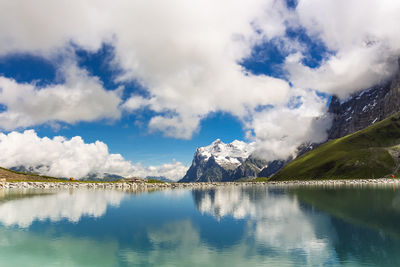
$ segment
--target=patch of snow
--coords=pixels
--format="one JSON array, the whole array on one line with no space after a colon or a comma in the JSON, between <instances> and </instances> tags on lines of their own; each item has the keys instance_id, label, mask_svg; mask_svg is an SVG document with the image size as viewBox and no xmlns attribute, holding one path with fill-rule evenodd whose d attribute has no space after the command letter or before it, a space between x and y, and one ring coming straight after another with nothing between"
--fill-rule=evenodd
<instances>
[{"instance_id":1,"label":"patch of snow","mask_svg":"<svg viewBox=\"0 0 400 267\"><path fill-rule=\"evenodd\" d=\"M342 105L352 99L352 97L345 97L347 98L339 99L339 103Z\"/></svg>"},{"instance_id":2,"label":"patch of snow","mask_svg":"<svg viewBox=\"0 0 400 267\"><path fill-rule=\"evenodd\" d=\"M355 94L352 95L345 98L339 100L340 104L343 104L349 101L354 99L359 100L364 94L369 93L375 88L369 88L364 90L363 90L358 93L357 95Z\"/></svg>"},{"instance_id":3,"label":"patch of snow","mask_svg":"<svg viewBox=\"0 0 400 267\"><path fill-rule=\"evenodd\" d=\"M376 118L375 119L372 123L373 125L378 119L378 117Z\"/></svg>"},{"instance_id":4,"label":"patch of snow","mask_svg":"<svg viewBox=\"0 0 400 267\"><path fill-rule=\"evenodd\" d=\"M373 87L371 88L369 88L360 92L357 97L357 99L361 98L365 93L370 93L370 91L374 89Z\"/></svg>"},{"instance_id":5,"label":"patch of snow","mask_svg":"<svg viewBox=\"0 0 400 267\"><path fill-rule=\"evenodd\" d=\"M249 157L251 153L255 151L255 143L248 143L241 141L236 140L231 143L225 144L219 138L212 143L208 146L198 148L197 153L207 162L211 156L213 156L217 164L222 165L230 165L239 166L245 159Z\"/></svg>"}]
</instances>

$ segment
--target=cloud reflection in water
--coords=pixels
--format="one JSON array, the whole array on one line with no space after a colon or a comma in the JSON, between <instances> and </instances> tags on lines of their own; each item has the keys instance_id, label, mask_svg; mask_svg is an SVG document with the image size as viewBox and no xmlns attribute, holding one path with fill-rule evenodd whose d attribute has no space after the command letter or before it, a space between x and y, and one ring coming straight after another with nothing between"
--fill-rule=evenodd
<instances>
[{"instance_id":1,"label":"cloud reflection in water","mask_svg":"<svg viewBox=\"0 0 400 267\"><path fill-rule=\"evenodd\" d=\"M247 219L247 238L254 238L257 245L261 248L269 250L275 250L287 253L290 255L302 255L306 263L312 263L312 261L321 262L332 258L332 243L336 238L336 234L332 228L329 216L309 210L304 208L295 196L289 195L278 189L269 189L265 187L222 187L204 191L193 191L193 195L198 209L201 213L211 215L219 220L225 217L231 216L235 219Z\"/></svg>"},{"instance_id":2,"label":"cloud reflection in water","mask_svg":"<svg viewBox=\"0 0 400 267\"><path fill-rule=\"evenodd\" d=\"M25 228L30 226L35 220L42 221L48 220L55 222L65 219L71 222L78 222L82 216L101 217L106 211L108 206L118 206L124 197L124 193L113 190L104 191L96 190L75 190L73 191L59 191L52 194L23 197L0 203L0 223L6 226L16 225Z\"/></svg>"}]
</instances>

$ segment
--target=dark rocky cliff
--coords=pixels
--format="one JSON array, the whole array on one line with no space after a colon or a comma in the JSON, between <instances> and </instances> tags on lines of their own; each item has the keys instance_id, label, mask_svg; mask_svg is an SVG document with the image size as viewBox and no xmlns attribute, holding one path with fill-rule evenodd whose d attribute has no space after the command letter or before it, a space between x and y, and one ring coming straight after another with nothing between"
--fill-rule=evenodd
<instances>
[{"instance_id":1,"label":"dark rocky cliff","mask_svg":"<svg viewBox=\"0 0 400 267\"><path fill-rule=\"evenodd\" d=\"M257 177L260 172L268 163L267 161L257 158L253 156L249 156L240 166L236 168L233 174L232 179L232 180L236 180L245 177Z\"/></svg>"},{"instance_id":2,"label":"dark rocky cliff","mask_svg":"<svg viewBox=\"0 0 400 267\"><path fill-rule=\"evenodd\" d=\"M298 157L317 147L320 144L312 143L304 143L298 147L296 153L296 157L291 156L285 160L276 160L268 162L266 167L261 170L258 174L257 176L260 177L270 177L281 169L287 164L293 160L293 159Z\"/></svg>"},{"instance_id":3,"label":"dark rocky cliff","mask_svg":"<svg viewBox=\"0 0 400 267\"><path fill-rule=\"evenodd\" d=\"M192 164L186 174L179 182L214 182L227 181L232 180L232 176L234 171L230 169L227 169L221 166L216 162L214 157L212 155L206 162L200 155L196 153L192 162Z\"/></svg>"},{"instance_id":4,"label":"dark rocky cliff","mask_svg":"<svg viewBox=\"0 0 400 267\"><path fill-rule=\"evenodd\" d=\"M381 83L381 84L362 91L351 96L348 99L340 101L336 96L333 96L329 107L329 112L333 117L333 121L332 126L328 133L328 139L330 140L342 137L360 130L363 129L392 115L400 110L400 71L391 80Z\"/></svg>"}]
</instances>

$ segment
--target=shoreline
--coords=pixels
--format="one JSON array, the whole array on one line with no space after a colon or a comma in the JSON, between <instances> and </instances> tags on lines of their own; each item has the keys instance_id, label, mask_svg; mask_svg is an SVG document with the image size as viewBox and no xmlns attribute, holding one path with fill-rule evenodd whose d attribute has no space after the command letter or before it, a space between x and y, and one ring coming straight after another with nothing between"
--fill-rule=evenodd
<instances>
[{"instance_id":1,"label":"shoreline","mask_svg":"<svg viewBox=\"0 0 400 267\"><path fill-rule=\"evenodd\" d=\"M400 179L386 178L380 178L378 179L357 179L335 180L310 180L306 181L302 180L278 181L242 182L210 182L176 183L155 183L133 182L107 182L91 183L75 181L76 182L30 182L26 181L10 182L0 182L0 189L12 189L16 188L29 189L72 189L76 188L97 189L114 189L137 190L179 189L188 188L197 189L227 186L269 186L273 187L300 186L354 186L387 185L395 185L400 184Z\"/></svg>"}]
</instances>

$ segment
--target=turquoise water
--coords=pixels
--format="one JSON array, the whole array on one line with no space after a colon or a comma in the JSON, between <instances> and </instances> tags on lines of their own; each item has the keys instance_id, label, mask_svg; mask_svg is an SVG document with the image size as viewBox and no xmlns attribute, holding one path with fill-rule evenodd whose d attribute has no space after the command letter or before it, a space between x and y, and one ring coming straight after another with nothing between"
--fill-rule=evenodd
<instances>
[{"instance_id":1,"label":"turquoise water","mask_svg":"<svg viewBox=\"0 0 400 267\"><path fill-rule=\"evenodd\" d=\"M20 190L0 191L0 266L400 266L400 192L393 188L344 188L340 189L290 188L283 189L255 186L251 187L222 187L206 190L174 190L135 194L131 192L94 190L45 191Z\"/></svg>"}]
</instances>

